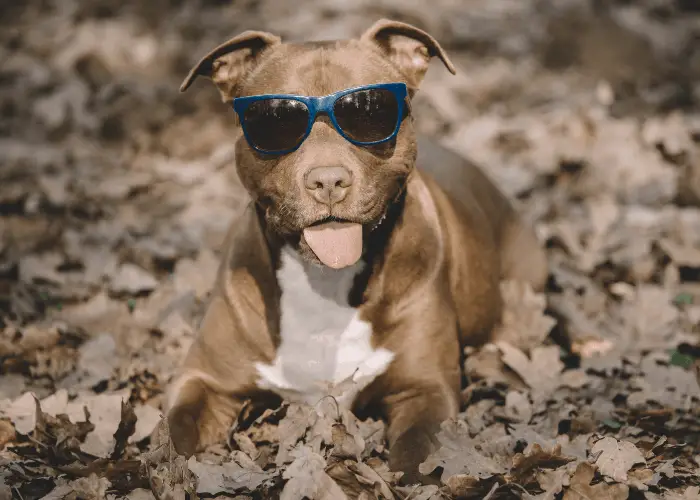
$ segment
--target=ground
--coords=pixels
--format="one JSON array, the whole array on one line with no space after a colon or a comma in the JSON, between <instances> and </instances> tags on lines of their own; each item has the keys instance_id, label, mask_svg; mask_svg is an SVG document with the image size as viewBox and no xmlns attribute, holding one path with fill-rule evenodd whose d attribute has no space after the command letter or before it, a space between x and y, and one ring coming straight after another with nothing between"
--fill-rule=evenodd
<instances>
[{"instance_id":1,"label":"ground","mask_svg":"<svg viewBox=\"0 0 700 500\"><path fill-rule=\"evenodd\" d=\"M229 1L202 0L33 0L0 6L0 397L0 499L179 498L216 495L243 498L379 498L700 499L700 390L697 377L700 352L700 11L694 0L594 1L491 0ZM182 95L176 89L192 64L212 47L244 29L265 29L289 39L354 37L382 15L414 23L438 37L459 67L455 77L435 64L414 103L418 128L478 163L498 182L547 244L552 270L546 294L539 296L516 282L502 284L508 308L492 343L468 354L463 414L443 425L441 449L420 466L437 484L401 487L386 466L384 424L338 413L330 398L313 408L291 405L260 415L245 410L231 431L231 439L188 461L172 452L165 427L150 436L160 419L164 391L191 340L214 276L224 230L243 199L232 166L233 114L204 80Z\"/></svg>"}]
</instances>

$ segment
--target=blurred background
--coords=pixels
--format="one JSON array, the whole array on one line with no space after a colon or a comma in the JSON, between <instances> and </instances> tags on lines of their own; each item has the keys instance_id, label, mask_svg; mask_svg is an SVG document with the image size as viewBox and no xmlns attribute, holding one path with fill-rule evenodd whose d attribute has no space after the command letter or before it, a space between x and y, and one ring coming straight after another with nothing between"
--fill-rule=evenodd
<instances>
[{"instance_id":1,"label":"blurred background","mask_svg":"<svg viewBox=\"0 0 700 500\"><path fill-rule=\"evenodd\" d=\"M177 88L192 65L215 45L248 28L270 31L290 40L355 37L381 16L410 22L434 34L459 68L455 77L435 62L414 102L418 129L481 165L514 200L548 245L552 262L549 298L553 312L562 320L556 332L573 351L589 337L609 338L631 350L646 328L663 329L658 345L675 347L678 333L698 332L700 289L700 77L700 2L693 0L295 0L30 0L2 3L0 15L0 201L0 398L15 398L31 388L42 398L60 389L127 390L131 399L158 407L163 389L186 349L214 276L222 236L243 198L233 170L233 114L209 83L201 79L184 95ZM690 320L686 329L665 330L679 316L664 307L680 297Z\"/></svg>"},{"instance_id":2,"label":"blurred background","mask_svg":"<svg viewBox=\"0 0 700 500\"><path fill-rule=\"evenodd\" d=\"M9 340L19 326L70 313L70 305L100 299L71 321L93 335L106 325L126 360L151 340L149 336L119 335L120 324L131 333L135 322L148 330L166 320L173 295L154 300L154 293L166 285L196 293L180 306L181 323L168 328L189 330L192 311L209 288L221 239L242 197L232 168L233 114L210 84L202 79L185 95L177 87L194 63L211 48L245 29L268 30L290 40L355 37L381 16L403 20L429 31L441 42L459 68L455 77L435 62L414 104L418 129L477 162L512 196L554 250L554 272L599 284L617 280L660 282L671 255L651 255L652 245L676 230L676 246L694 246L700 236L700 221L694 212L677 208L700 202L700 120L700 4L692 0L430 0L313 1L223 0L32 0L3 4L0 27L0 310ZM25 374L37 365L35 346L7 346L2 371ZM679 273L690 288L697 286L699 257L689 254ZM76 362L72 350L60 367L46 368L54 378L70 373ZM147 311L127 321L117 311ZM8 394L23 390L24 380Z\"/></svg>"},{"instance_id":3,"label":"blurred background","mask_svg":"<svg viewBox=\"0 0 700 500\"><path fill-rule=\"evenodd\" d=\"M139 422L129 441L142 449L159 418L164 389L187 350L216 272L222 237L244 198L233 168L234 115L208 81L201 79L184 95L177 88L193 64L213 47L246 29L267 30L290 40L355 37L382 16L412 23L436 36L459 69L454 77L435 61L414 103L417 129L479 164L515 202L547 244L552 268L546 303L550 319L541 315L546 301L516 288L507 289L509 341L522 350L537 349L549 334L561 347L561 358L588 391L561 398L561 416L573 406L612 433L626 422L652 432L640 446L650 449L659 435L700 443L700 427L686 396L700 397L700 389L690 368L700 355L700 4L697 0L27 0L0 4L0 448L33 428L34 403L27 391L33 391L49 414L83 410L77 402L88 404L96 428L80 447L93 456L109 456L123 396L134 405ZM25 469L17 481L24 499L40 498L55 486L33 459L56 460L54 449L24 440ZM671 423L666 413L646 414L651 402L689 413ZM532 380L549 369L556 388L563 366L536 366ZM16 462L18 456L1 452L0 465ZM117 476L110 479L119 491L131 491ZM468 375L479 380L477 355ZM561 425L554 422L545 430L554 436ZM0 497L8 492L0 470ZM514 384L512 373L499 383ZM493 406L491 392L482 403Z\"/></svg>"}]
</instances>

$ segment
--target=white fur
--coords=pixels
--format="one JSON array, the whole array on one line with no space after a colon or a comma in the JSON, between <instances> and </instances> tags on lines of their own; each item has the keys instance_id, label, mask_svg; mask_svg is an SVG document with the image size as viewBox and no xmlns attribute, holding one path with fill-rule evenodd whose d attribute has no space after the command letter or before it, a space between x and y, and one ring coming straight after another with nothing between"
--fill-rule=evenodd
<instances>
[{"instance_id":1,"label":"white fur","mask_svg":"<svg viewBox=\"0 0 700 500\"><path fill-rule=\"evenodd\" d=\"M347 300L354 278L364 265L361 261L352 266L338 270L314 265L303 261L295 251L285 247L282 251L280 268L276 275L282 291L280 331L281 341L276 358L272 364L257 363L256 368L260 376L258 387L271 390L290 400L314 404L327 395L333 395L342 406L349 407L359 392L386 370L395 355L384 348L374 349L371 344L372 328L369 323L360 319L357 310L349 306Z\"/></svg>"}]
</instances>

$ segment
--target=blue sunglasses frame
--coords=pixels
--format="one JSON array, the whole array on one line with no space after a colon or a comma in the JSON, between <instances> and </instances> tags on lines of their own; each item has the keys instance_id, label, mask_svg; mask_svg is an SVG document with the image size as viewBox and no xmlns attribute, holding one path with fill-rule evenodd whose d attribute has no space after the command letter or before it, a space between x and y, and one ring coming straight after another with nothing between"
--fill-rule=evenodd
<instances>
[{"instance_id":1,"label":"blue sunglasses frame","mask_svg":"<svg viewBox=\"0 0 700 500\"><path fill-rule=\"evenodd\" d=\"M259 153L271 155L279 155L288 154L297 150L309 136L319 113L327 115L336 131L345 139L351 143L360 146L368 146L380 144L394 139L398 134L406 110L410 111L410 105L407 100L408 92L406 83L380 83L361 86L345 89L322 97L314 97L286 94L274 94L258 95L235 98L232 102L232 106L239 118L245 138L250 146ZM334 112L334 106L337 100L349 94L360 91L373 89L381 89L389 91L396 97L398 109L396 122L393 132L387 137L378 141L364 142L351 139L342 129L337 122ZM297 101L303 103L308 110L309 116L306 130L296 146L288 149L271 151L258 148L249 137L245 121L245 111L255 102L271 99L283 99Z\"/></svg>"}]
</instances>

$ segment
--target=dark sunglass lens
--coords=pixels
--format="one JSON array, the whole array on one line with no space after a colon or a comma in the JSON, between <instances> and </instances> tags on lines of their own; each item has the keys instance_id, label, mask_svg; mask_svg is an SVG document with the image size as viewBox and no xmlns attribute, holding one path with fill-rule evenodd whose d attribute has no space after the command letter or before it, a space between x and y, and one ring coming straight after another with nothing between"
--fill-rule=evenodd
<instances>
[{"instance_id":1,"label":"dark sunglass lens","mask_svg":"<svg viewBox=\"0 0 700 500\"><path fill-rule=\"evenodd\" d=\"M361 90L344 96L337 100L334 106L334 113L338 125L349 138L357 142L368 143L384 140L391 136L395 129L398 119L399 105L395 95L391 91L384 89L371 89L367 90Z\"/></svg>"},{"instance_id":2,"label":"dark sunglass lens","mask_svg":"<svg viewBox=\"0 0 700 500\"><path fill-rule=\"evenodd\" d=\"M276 152L294 149L303 139L307 128L309 112L305 104L299 101L288 99L266 99L253 102L245 111L243 123L248 139L258 149L269 152Z\"/></svg>"}]
</instances>

